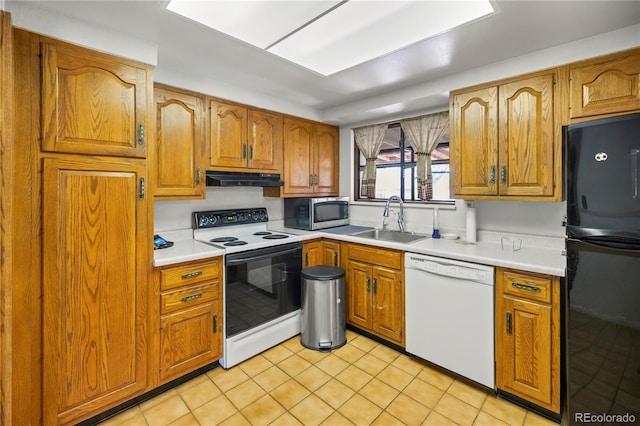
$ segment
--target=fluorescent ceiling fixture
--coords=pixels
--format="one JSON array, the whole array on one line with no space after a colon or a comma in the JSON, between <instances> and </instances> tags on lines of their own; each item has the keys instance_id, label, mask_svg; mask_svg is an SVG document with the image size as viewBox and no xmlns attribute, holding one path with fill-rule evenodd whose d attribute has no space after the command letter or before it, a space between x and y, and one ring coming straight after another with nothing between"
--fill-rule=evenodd
<instances>
[{"instance_id":1,"label":"fluorescent ceiling fixture","mask_svg":"<svg viewBox=\"0 0 640 426\"><path fill-rule=\"evenodd\" d=\"M265 0L259 1L237 0L233 1L223 0L198 1L190 0L171 0L167 9L267 51L326 76L385 55L447 31L466 23L494 13L494 8L488 0L450 1L361 0L341 1L285 1Z\"/></svg>"}]
</instances>

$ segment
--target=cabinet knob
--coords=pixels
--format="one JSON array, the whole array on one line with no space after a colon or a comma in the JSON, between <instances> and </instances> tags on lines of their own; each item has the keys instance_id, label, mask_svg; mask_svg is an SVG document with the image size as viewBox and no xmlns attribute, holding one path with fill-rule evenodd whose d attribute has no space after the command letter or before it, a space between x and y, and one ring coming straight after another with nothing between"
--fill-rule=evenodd
<instances>
[{"instance_id":1,"label":"cabinet knob","mask_svg":"<svg viewBox=\"0 0 640 426\"><path fill-rule=\"evenodd\" d=\"M502 166L501 164L501 173L500 171L501 176L501 180L503 184L506 184L507 182L507 166L503 164Z\"/></svg>"},{"instance_id":2,"label":"cabinet knob","mask_svg":"<svg viewBox=\"0 0 640 426\"><path fill-rule=\"evenodd\" d=\"M489 179L491 184L494 184L496 180L495 181L496 175L496 169L495 165L491 165L493 166L490 166L490 179Z\"/></svg>"}]
</instances>

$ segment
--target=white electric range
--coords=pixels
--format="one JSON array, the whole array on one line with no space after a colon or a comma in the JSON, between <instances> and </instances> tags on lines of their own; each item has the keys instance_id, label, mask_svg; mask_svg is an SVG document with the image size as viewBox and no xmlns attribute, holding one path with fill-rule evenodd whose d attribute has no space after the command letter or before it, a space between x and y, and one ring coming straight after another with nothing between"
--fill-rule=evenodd
<instances>
[{"instance_id":1,"label":"white electric range","mask_svg":"<svg viewBox=\"0 0 640 426\"><path fill-rule=\"evenodd\" d=\"M226 369L251 357L300 333L300 315L301 297L300 272L302 268L302 245L300 236L278 232L272 232L267 229L268 217L266 208L202 211L193 213L194 239L221 248L225 249L224 298L224 342L223 357L219 363Z\"/></svg>"}]
</instances>

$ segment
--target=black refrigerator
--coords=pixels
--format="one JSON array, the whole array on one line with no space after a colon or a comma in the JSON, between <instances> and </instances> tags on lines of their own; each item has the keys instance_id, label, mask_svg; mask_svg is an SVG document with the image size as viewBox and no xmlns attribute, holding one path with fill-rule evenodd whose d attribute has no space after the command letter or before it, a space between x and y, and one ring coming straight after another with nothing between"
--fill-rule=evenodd
<instances>
[{"instance_id":1,"label":"black refrigerator","mask_svg":"<svg viewBox=\"0 0 640 426\"><path fill-rule=\"evenodd\" d=\"M564 311L564 372L565 408L563 415L563 424L640 424L640 113L578 123L564 128L567 213L566 241L567 247L567 274Z\"/></svg>"}]
</instances>

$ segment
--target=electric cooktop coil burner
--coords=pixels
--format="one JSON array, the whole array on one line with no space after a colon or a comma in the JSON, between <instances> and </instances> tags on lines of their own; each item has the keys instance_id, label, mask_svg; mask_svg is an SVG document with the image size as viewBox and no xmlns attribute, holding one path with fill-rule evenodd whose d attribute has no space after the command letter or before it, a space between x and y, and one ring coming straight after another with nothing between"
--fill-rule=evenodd
<instances>
[{"instance_id":1,"label":"electric cooktop coil burner","mask_svg":"<svg viewBox=\"0 0 640 426\"><path fill-rule=\"evenodd\" d=\"M235 240L233 241L227 242L222 245L226 246L239 246L249 244L245 241L239 240Z\"/></svg>"},{"instance_id":2,"label":"electric cooktop coil burner","mask_svg":"<svg viewBox=\"0 0 640 426\"><path fill-rule=\"evenodd\" d=\"M278 234L269 234L271 235L267 235L263 236L263 239L281 239L288 238L288 235Z\"/></svg>"},{"instance_id":3,"label":"electric cooktop coil burner","mask_svg":"<svg viewBox=\"0 0 640 426\"><path fill-rule=\"evenodd\" d=\"M262 236L271 235L272 233L268 231L258 231L260 232L256 232L252 235L258 236Z\"/></svg>"},{"instance_id":4,"label":"electric cooktop coil burner","mask_svg":"<svg viewBox=\"0 0 640 426\"><path fill-rule=\"evenodd\" d=\"M210 240L210 242L220 242L218 243L225 242L232 242L238 240L238 238L229 236L230 237L217 237Z\"/></svg>"}]
</instances>

